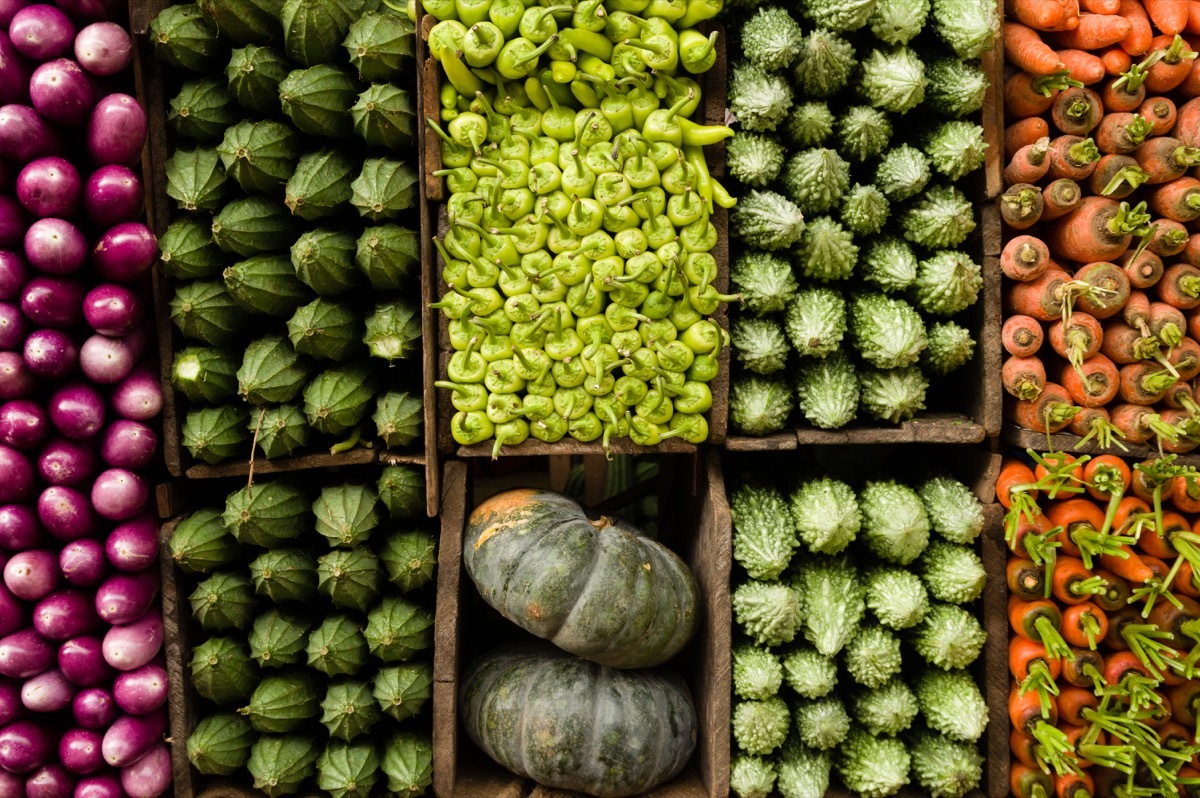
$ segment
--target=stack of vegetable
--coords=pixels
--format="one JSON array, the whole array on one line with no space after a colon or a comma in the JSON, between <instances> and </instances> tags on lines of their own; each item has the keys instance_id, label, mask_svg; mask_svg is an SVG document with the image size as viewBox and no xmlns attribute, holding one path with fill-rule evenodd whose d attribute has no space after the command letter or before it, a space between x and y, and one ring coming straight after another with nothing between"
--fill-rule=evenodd
<instances>
[{"instance_id":1,"label":"stack of vegetable","mask_svg":"<svg viewBox=\"0 0 1200 798\"><path fill-rule=\"evenodd\" d=\"M602 517L594 519L569 497L546 491L519 489L495 495L473 509L463 534L463 564L482 597L505 618L546 642L516 642L485 652L467 665L459 681L459 715L470 739L501 766L545 785L608 798L626 798L650 793L680 772L690 759L699 734L697 716L689 688L672 668L662 666L682 651L698 627L701 603L698 585L686 564L672 551L623 520ZM466 641L471 635L461 631L456 637Z\"/></svg>"},{"instance_id":2,"label":"stack of vegetable","mask_svg":"<svg viewBox=\"0 0 1200 798\"><path fill-rule=\"evenodd\" d=\"M740 35L741 60L730 75L729 106L739 131L727 145L727 166L746 192L731 216L731 232L748 247L734 260L731 276L745 303L730 332L738 366L729 401L733 426L748 435L767 435L787 427L794 410L814 427L836 430L860 416L895 425L925 409L929 380L949 374L973 359L977 334L963 314L976 301L982 284L981 267L969 251L976 218L970 197L957 185L983 165L987 145L977 119L988 83L978 58L992 47L998 21L995 3L976 0L918 0L815 0L804 5L802 21L780 5L747 9Z\"/></svg>"},{"instance_id":3,"label":"stack of vegetable","mask_svg":"<svg viewBox=\"0 0 1200 798\"><path fill-rule=\"evenodd\" d=\"M262 456L274 458L333 443L335 453L377 436L387 446L408 446L421 435L420 312L413 300L420 256L414 218L417 172L404 158L413 153L415 121L411 78L415 40L412 22L377 1L288 0L273 14L269 5L243 0L208 1L167 7L150 26L157 55L183 79L167 113L176 146L166 166L167 192L180 212L162 237L160 266L174 287L169 314L187 344L174 355L171 383L188 404L181 437L194 458L208 463L249 458L255 443Z\"/></svg>"},{"instance_id":4,"label":"stack of vegetable","mask_svg":"<svg viewBox=\"0 0 1200 798\"><path fill-rule=\"evenodd\" d=\"M1165 795L1189 794L1200 777L1193 761L1200 748L1195 735L1200 712L1200 686L1195 665L1200 657L1200 580L1196 531L1200 528L1200 473L1174 464L1174 455L1130 466L1112 455L1074 458L1060 453L1038 455L1030 451L1034 466L1015 458L1004 463L996 485L997 498L1008 509L1006 535L1012 554L1007 571L1010 622L1009 663L1013 684L1009 701L1012 755L1011 787L1015 796Z\"/></svg>"},{"instance_id":5,"label":"stack of vegetable","mask_svg":"<svg viewBox=\"0 0 1200 798\"><path fill-rule=\"evenodd\" d=\"M1005 24L1008 62L1021 69L1005 83L1007 188L999 204L1008 229L1001 264L1007 278L1003 345L1010 356L1004 364L1003 385L1012 398L1011 419L1022 427L1041 432L1066 430L1104 448L1154 440L1170 451L1188 451L1200 444L1200 410L1191 381L1200 373L1200 317L1195 310L1200 304L1200 181L1187 173L1200 162L1200 69L1194 45L1200 45L1200 16L1188 2L1116 0L1089 4L1081 15L1073 3L1029 4ZM1191 6L1190 41L1182 36Z\"/></svg>"},{"instance_id":6,"label":"stack of vegetable","mask_svg":"<svg viewBox=\"0 0 1200 798\"><path fill-rule=\"evenodd\" d=\"M648 447L673 436L695 444L707 440L711 390L725 333L711 317L728 297L717 290L715 210L735 203L709 172L703 147L719 142L733 131L690 121L705 100L695 79L715 64L718 33L705 35L691 27L719 12L722 2L584 1L575 6L485 2L425 2L426 11L440 20L429 33L430 53L441 62L443 130L435 124L447 188L449 229L438 243L445 291L437 305L449 320L450 355L442 387L453 392L452 435L462 445L495 439L494 453L532 437L552 444L568 436L582 442L626 437Z\"/></svg>"},{"instance_id":7,"label":"stack of vegetable","mask_svg":"<svg viewBox=\"0 0 1200 798\"><path fill-rule=\"evenodd\" d=\"M190 687L205 700L186 744L190 761L201 774L224 776L248 770L258 788L271 797L296 793L312 783L336 798L367 796L386 778L388 793L406 798L424 795L433 771L429 724L409 719L421 713L431 695L432 594L436 537L414 520L425 516L422 473L404 465L383 469L377 483L327 483L315 494L284 480L245 486L229 495L224 505L203 508L178 521L169 542L172 559L189 578L180 580L180 599L186 596L194 626L187 672Z\"/></svg>"},{"instance_id":8,"label":"stack of vegetable","mask_svg":"<svg viewBox=\"0 0 1200 798\"><path fill-rule=\"evenodd\" d=\"M827 476L803 480L787 495L770 481L752 479L733 490L730 500L734 523L733 554L742 572L731 599L739 637L733 647L734 701L732 719L735 753L731 766L731 787L738 798L765 798L775 790L785 798L824 796L834 771L848 790L868 798L892 795L910 781L935 798L959 798L980 784L983 759L976 747L988 721L987 707L970 667L980 655L986 636L976 617L986 575L973 543L984 527L983 509L969 488L950 477L932 477L915 488L889 478L867 481L858 493L839 479Z\"/></svg>"},{"instance_id":9,"label":"stack of vegetable","mask_svg":"<svg viewBox=\"0 0 1200 798\"><path fill-rule=\"evenodd\" d=\"M143 183L136 171L146 137L146 113L130 94L132 42L122 26L102 20L107 3L62 3L63 7L15 2L0 9L0 307L0 703L0 796L154 797L170 790L170 754L164 741L166 676L159 654L162 642L155 520L145 512L149 493L145 475L156 459L158 435L151 427L163 400L153 367L138 365L152 338L142 316L150 293L146 275L156 256L156 238L142 222Z\"/></svg>"}]
</instances>

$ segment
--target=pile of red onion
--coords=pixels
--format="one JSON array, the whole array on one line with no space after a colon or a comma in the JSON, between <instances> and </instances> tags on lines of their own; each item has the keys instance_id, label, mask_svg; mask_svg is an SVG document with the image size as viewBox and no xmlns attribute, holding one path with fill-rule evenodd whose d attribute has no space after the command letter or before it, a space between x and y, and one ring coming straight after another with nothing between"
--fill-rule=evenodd
<instances>
[{"instance_id":1,"label":"pile of red onion","mask_svg":"<svg viewBox=\"0 0 1200 798\"><path fill-rule=\"evenodd\" d=\"M157 252L155 236L143 223L143 187L137 170L146 136L146 114L130 94L132 42L122 26L102 20L106 0L59 0L59 6L0 0L0 209L0 618L0 797L13 798L155 798L171 786L170 756L166 742L166 674L160 654L163 633L159 603L157 528L144 475L156 462L158 439L152 425L163 400L155 369L147 362L149 271Z\"/></svg>"}]
</instances>

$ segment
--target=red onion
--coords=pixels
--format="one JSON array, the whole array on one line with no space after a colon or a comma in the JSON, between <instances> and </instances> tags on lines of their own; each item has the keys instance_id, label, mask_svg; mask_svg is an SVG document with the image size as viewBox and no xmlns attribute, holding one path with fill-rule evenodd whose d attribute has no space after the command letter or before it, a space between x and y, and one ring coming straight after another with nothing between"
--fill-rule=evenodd
<instances>
[{"instance_id":1,"label":"red onion","mask_svg":"<svg viewBox=\"0 0 1200 798\"><path fill-rule=\"evenodd\" d=\"M54 437L39 453L37 464L39 474L43 481L51 485L77 486L90 479L97 471L96 447L92 439L77 440L60 437Z\"/></svg>"},{"instance_id":2,"label":"red onion","mask_svg":"<svg viewBox=\"0 0 1200 798\"><path fill-rule=\"evenodd\" d=\"M69 278L36 277L27 283L21 297L21 306L23 314L31 321L41 326L65 329L77 325L83 319L82 306L84 292L81 284L76 280Z\"/></svg>"},{"instance_id":3,"label":"red onion","mask_svg":"<svg viewBox=\"0 0 1200 798\"><path fill-rule=\"evenodd\" d=\"M103 425L105 413L104 399L95 388L84 383L71 383L59 389L52 394L49 401L49 410L51 422L60 433L69 438L82 439L91 437L98 433Z\"/></svg>"},{"instance_id":4,"label":"red onion","mask_svg":"<svg viewBox=\"0 0 1200 798\"><path fill-rule=\"evenodd\" d=\"M99 22L88 26L79 32L74 43L74 54L79 64L91 74L105 76L116 74L126 68L132 60L132 42L128 33L119 25L109 22Z\"/></svg>"},{"instance_id":5,"label":"red onion","mask_svg":"<svg viewBox=\"0 0 1200 798\"><path fill-rule=\"evenodd\" d=\"M16 184L17 197L26 210L38 217L72 217L78 208L82 190L80 174L69 161L57 156L49 156L29 162L18 174Z\"/></svg>"},{"instance_id":6,"label":"red onion","mask_svg":"<svg viewBox=\"0 0 1200 798\"><path fill-rule=\"evenodd\" d=\"M149 751L131 765L121 770L121 784L129 798L156 798L169 790L172 784L172 772L170 750L166 744L160 741L154 744Z\"/></svg>"},{"instance_id":7,"label":"red onion","mask_svg":"<svg viewBox=\"0 0 1200 798\"><path fill-rule=\"evenodd\" d=\"M27 625L28 621L27 606L9 591L7 587L0 585L0 635L12 634ZM0 725L4 724L3 712L0 712Z\"/></svg>"},{"instance_id":8,"label":"red onion","mask_svg":"<svg viewBox=\"0 0 1200 798\"><path fill-rule=\"evenodd\" d=\"M94 539L82 539L68 542L59 554L59 568L64 577L70 584L82 587L93 587L100 584L107 577L108 566L103 545Z\"/></svg>"},{"instance_id":9,"label":"red onion","mask_svg":"<svg viewBox=\"0 0 1200 798\"><path fill-rule=\"evenodd\" d=\"M0 638L0 675L12 678L23 679L29 678L45 671L53 664L55 653L53 647L31 629L24 629ZM0 768L5 765L0 760Z\"/></svg>"},{"instance_id":10,"label":"red onion","mask_svg":"<svg viewBox=\"0 0 1200 798\"><path fill-rule=\"evenodd\" d=\"M61 576L58 566L58 558L54 552L46 549L34 549L13 554L3 569L4 584L16 597L29 601L38 601L52 592L61 583Z\"/></svg>"},{"instance_id":11,"label":"red onion","mask_svg":"<svg viewBox=\"0 0 1200 798\"><path fill-rule=\"evenodd\" d=\"M86 261L88 249L87 241L83 234L74 224L59 218L44 218L33 223L26 232L24 239L24 249L27 260L36 269L46 274L61 275L71 274L79 270Z\"/></svg>"},{"instance_id":12,"label":"red onion","mask_svg":"<svg viewBox=\"0 0 1200 798\"><path fill-rule=\"evenodd\" d=\"M25 791L25 779L18 775L10 773L4 770L0 769L0 794L8 798L28 798Z\"/></svg>"},{"instance_id":13,"label":"red onion","mask_svg":"<svg viewBox=\"0 0 1200 798\"><path fill-rule=\"evenodd\" d=\"M13 251L0 251L0 300L12 300L18 298L23 287L29 278L29 270L22 256Z\"/></svg>"},{"instance_id":14,"label":"red onion","mask_svg":"<svg viewBox=\"0 0 1200 798\"><path fill-rule=\"evenodd\" d=\"M21 313L18 305L10 302L0 302L0 349L9 350L21 348L27 333L27 327L24 317Z\"/></svg>"},{"instance_id":15,"label":"red onion","mask_svg":"<svg viewBox=\"0 0 1200 798\"><path fill-rule=\"evenodd\" d=\"M125 283L134 281L142 277L154 263L158 250L156 238L147 226L138 222L127 222L115 226L106 231L93 248L91 255L91 264L102 279Z\"/></svg>"},{"instance_id":16,"label":"red onion","mask_svg":"<svg viewBox=\"0 0 1200 798\"><path fill-rule=\"evenodd\" d=\"M89 121L87 139L88 152L96 164L120 164L132 166L140 160L147 133L147 121L145 112L136 99L128 94L114 93L103 98L96 104Z\"/></svg>"},{"instance_id":17,"label":"red onion","mask_svg":"<svg viewBox=\"0 0 1200 798\"><path fill-rule=\"evenodd\" d=\"M122 419L118 419L107 426L103 433L101 444L101 457L108 466L131 469L142 469L152 462L157 451L157 436L153 429L141 423Z\"/></svg>"},{"instance_id":18,"label":"red onion","mask_svg":"<svg viewBox=\"0 0 1200 798\"><path fill-rule=\"evenodd\" d=\"M0 678L0 727L26 715L25 709L20 700L20 682L14 679L6 678Z\"/></svg>"},{"instance_id":19,"label":"red onion","mask_svg":"<svg viewBox=\"0 0 1200 798\"><path fill-rule=\"evenodd\" d=\"M138 669L120 673L116 678L113 685L113 696L119 707L125 712L136 715L147 714L163 705L167 697L167 673L159 663L150 663Z\"/></svg>"},{"instance_id":20,"label":"red onion","mask_svg":"<svg viewBox=\"0 0 1200 798\"><path fill-rule=\"evenodd\" d=\"M60 763L49 763L35 771L26 782L26 798L73 798L75 787L75 780Z\"/></svg>"},{"instance_id":21,"label":"red onion","mask_svg":"<svg viewBox=\"0 0 1200 798\"><path fill-rule=\"evenodd\" d=\"M11 773L30 773L48 762L55 748L50 735L42 725L31 721L22 720L13 723L0 730L0 766Z\"/></svg>"},{"instance_id":22,"label":"red onion","mask_svg":"<svg viewBox=\"0 0 1200 798\"><path fill-rule=\"evenodd\" d=\"M26 6L15 14L9 26L9 35L15 48L23 55L36 61L44 61L59 57L69 50L75 37L75 29L67 15L55 6L40 4Z\"/></svg>"},{"instance_id":23,"label":"red onion","mask_svg":"<svg viewBox=\"0 0 1200 798\"><path fill-rule=\"evenodd\" d=\"M93 483L91 497L92 503L97 512L106 519L119 521L129 519L141 512L149 497L149 492L143 480L136 473L120 468L111 468L101 473Z\"/></svg>"},{"instance_id":24,"label":"red onion","mask_svg":"<svg viewBox=\"0 0 1200 798\"><path fill-rule=\"evenodd\" d=\"M65 732L60 739L58 751L59 759L67 770L78 775L88 775L105 767L101 752L102 734L92 729L74 728Z\"/></svg>"},{"instance_id":25,"label":"red onion","mask_svg":"<svg viewBox=\"0 0 1200 798\"><path fill-rule=\"evenodd\" d=\"M38 516L43 526L50 535L59 540L72 541L92 535L96 531L97 523L95 514L86 496L74 488L56 485L46 488L38 498Z\"/></svg>"},{"instance_id":26,"label":"red onion","mask_svg":"<svg viewBox=\"0 0 1200 798\"><path fill-rule=\"evenodd\" d=\"M90 687L110 681L116 672L103 660L102 643L100 639L90 636L80 636L67 641L60 646L57 658L59 668L72 683L82 687Z\"/></svg>"},{"instance_id":27,"label":"red onion","mask_svg":"<svg viewBox=\"0 0 1200 798\"><path fill-rule=\"evenodd\" d=\"M78 370L80 351L70 336L61 330L46 329L35 331L28 336L25 342L23 356L26 364L36 376L54 380L66 378Z\"/></svg>"},{"instance_id":28,"label":"red onion","mask_svg":"<svg viewBox=\"0 0 1200 798\"><path fill-rule=\"evenodd\" d=\"M13 400L0 406L0 443L24 450L32 449L42 443L48 432L48 419L44 410L40 404L27 400Z\"/></svg>"},{"instance_id":29,"label":"red onion","mask_svg":"<svg viewBox=\"0 0 1200 798\"><path fill-rule=\"evenodd\" d=\"M101 20L110 16L110 11L115 0L55 0L55 4L66 12L74 19L87 20Z\"/></svg>"},{"instance_id":30,"label":"red onion","mask_svg":"<svg viewBox=\"0 0 1200 798\"><path fill-rule=\"evenodd\" d=\"M47 596L38 603L33 612L34 629L44 638L54 641L63 641L96 631L100 625L100 620L95 613L90 593L74 587L68 587L56 591Z\"/></svg>"},{"instance_id":31,"label":"red onion","mask_svg":"<svg viewBox=\"0 0 1200 798\"><path fill-rule=\"evenodd\" d=\"M23 164L40 157L63 153L64 148L62 139L58 132L41 117L33 107L10 102L0 108L0 156L19 164Z\"/></svg>"},{"instance_id":32,"label":"red onion","mask_svg":"<svg viewBox=\"0 0 1200 798\"><path fill-rule=\"evenodd\" d=\"M102 227L108 227L124 222L135 221L143 210L144 192L142 182L130 168L119 165L105 165L97 169L88 179L83 189L83 206L85 215L95 224Z\"/></svg>"},{"instance_id":33,"label":"red onion","mask_svg":"<svg viewBox=\"0 0 1200 798\"><path fill-rule=\"evenodd\" d=\"M63 57L44 63L35 69L29 81L29 96L34 107L43 117L56 124L71 127L82 125L87 119L95 103L90 78L74 61Z\"/></svg>"}]
</instances>

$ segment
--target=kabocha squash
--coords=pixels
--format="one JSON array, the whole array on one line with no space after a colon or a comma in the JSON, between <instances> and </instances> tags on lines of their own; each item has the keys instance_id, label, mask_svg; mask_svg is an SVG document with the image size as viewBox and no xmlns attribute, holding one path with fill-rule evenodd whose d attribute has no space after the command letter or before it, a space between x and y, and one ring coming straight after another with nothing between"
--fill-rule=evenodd
<instances>
[{"instance_id":1,"label":"kabocha squash","mask_svg":"<svg viewBox=\"0 0 1200 798\"><path fill-rule=\"evenodd\" d=\"M689 692L679 676L668 669L625 671L610 669L564 653L540 642L500 647L473 661L463 676L459 700L460 716L470 738L501 766L548 786L576 790L601 798L618 798L640 794L670 779L683 768L691 756L697 736L697 718Z\"/></svg>"},{"instance_id":2,"label":"kabocha squash","mask_svg":"<svg viewBox=\"0 0 1200 798\"><path fill-rule=\"evenodd\" d=\"M675 553L630 527L603 517L591 521L579 505L567 497L545 491L522 489L497 494L476 508L469 518L464 543L464 564L483 598L509 620L566 651L612 668L642 668L661 664L678 652L691 637L697 625L698 591L693 575Z\"/></svg>"}]
</instances>

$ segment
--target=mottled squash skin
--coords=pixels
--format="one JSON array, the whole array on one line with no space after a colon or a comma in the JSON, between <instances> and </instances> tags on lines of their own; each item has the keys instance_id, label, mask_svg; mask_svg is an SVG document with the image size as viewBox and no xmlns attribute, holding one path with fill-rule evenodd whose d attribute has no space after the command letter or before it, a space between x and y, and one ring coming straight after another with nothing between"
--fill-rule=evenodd
<instances>
[{"instance_id":1,"label":"mottled squash skin","mask_svg":"<svg viewBox=\"0 0 1200 798\"><path fill-rule=\"evenodd\" d=\"M621 798L640 794L668 780L681 771L693 753L697 732L697 715L685 683L670 669L626 671L607 668L559 651L543 643L503 646L476 659L464 673L459 700L460 717L471 739L496 762L511 771L548 786L580 791L601 798Z\"/></svg>"},{"instance_id":2,"label":"mottled squash skin","mask_svg":"<svg viewBox=\"0 0 1200 798\"><path fill-rule=\"evenodd\" d=\"M481 596L504 616L536 636L549 640L565 651L613 668L645 668L666 662L688 642L698 624L698 590L691 572L673 552L629 527L606 520L590 521L580 506L567 497L544 491L525 489L504 492L482 503L469 517L464 543L464 563Z\"/></svg>"}]
</instances>

